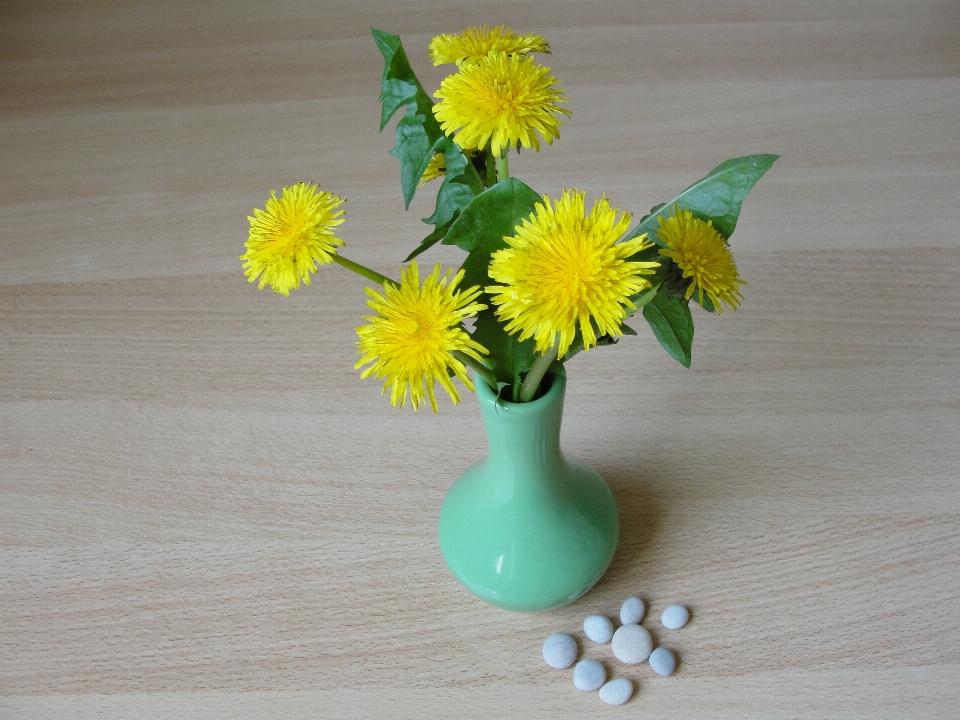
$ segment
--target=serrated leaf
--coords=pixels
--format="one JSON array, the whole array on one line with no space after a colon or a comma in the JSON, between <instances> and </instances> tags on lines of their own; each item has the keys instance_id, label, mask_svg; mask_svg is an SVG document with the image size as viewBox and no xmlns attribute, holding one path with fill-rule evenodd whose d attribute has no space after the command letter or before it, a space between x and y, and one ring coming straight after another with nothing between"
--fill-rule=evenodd
<instances>
[{"instance_id":1,"label":"serrated leaf","mask_svg":"<svg viewBox=\"0 0 960 720\"><path fill-rule=\"evenodd\" d=\"M447 138L433 136L428 132L425 117L419 110L416 104L411 103L396 129L396 144L389 152L399 160L401 173L401 186L406 208L410 204L417 188L418 183L437 148Z\"/></svg>"},{"instance_id":2,"label":"serrated leaf","mask_svg":"<svg viewBox=\"0 0 960 720\"><path fill-rule=\"evenodd\" d=\"M433 113L433 101L423 88L410 65L399 37L373 29L374 38L384 58L385 65L381 85L381 130L400 107L407 105L406 113L397 126L395 147L389 152L400 162L402 191L406 208L410 205L422 176L435 153L443 152L446 166L444 181L439 189L434 214L423 222L437 226L407 259L412 259L437 242L458 214L483 188L483 183L475 168L456 143L445 136Z\"/></svg>"},{"instance_id":3,"label":"serrated leaf","mask_svg":"<svg viewBox=\"0 0 960 720\"><path fill-rule=\"evenodd\" d=\"M659 245L664 246L656 236L660 217L669 217L674 211L674 206L691 211L698 218L712 221L714 227L728 240L735 229L743 201L748 192L780 156L771 154L758 154L725 161L712 170L709 174L686 189L670 202L653 208L650 215L645 216L623 239L628 240L646 233L651 240Z\"/></svg>"},{"instance_id":4,"label":"serrated leaf","mask_svg":"<svg viewBox=\"0 0 960 720\"><path fill-rule=\"evenodd\" d=\"M426 94L412 70L399 37L371 28L374 39L384 58L385 65L381 83L381 92L379 97L382 107L380 127L381 132L396 111L414 100L418 93Z\"/></svg>"},{"instance_id":5,"label":"serrated leaf","mask_svg":"<svg viewBox=\"0 0 960 720\"><path fill-rule=\"evenodd\" d=\"M453 141L445 138L438 148L444 155L445 168L444 179L439 191L436 208L432 216L425 218L423 222L439 226L448 224L458 214L479 194L483 192L483 185L475 169L469 159Z\"/></svg>"},{"instance_id":6,"label":"serrated leaf","mask_svg":"<svg viewBox=\"0 0 960 720\"><path fill-rule=\"evenodd\" d=\"M694 331L693 321L687 301L668 297L659 293L643 307L643 314L661 345L675 359L686 367L690 368L692 343Z\"/></svg>"},{"instance_id":7,"label":"serrated leaf","mask_svg":"<svg viewBox=\"0 0 960 720\"><path fill-rule=\"evenodd\" d=\"M432 216L423 219L425 223L437 226L407 258L405 262L414 258L439 241L444 237L454 221L479 193L483 193L483 186L472 162L453 141L445 138L439 145L438 152L443 152L445 165L444 180L438 192L436 208Z\"/></svg>"}]
</instances>

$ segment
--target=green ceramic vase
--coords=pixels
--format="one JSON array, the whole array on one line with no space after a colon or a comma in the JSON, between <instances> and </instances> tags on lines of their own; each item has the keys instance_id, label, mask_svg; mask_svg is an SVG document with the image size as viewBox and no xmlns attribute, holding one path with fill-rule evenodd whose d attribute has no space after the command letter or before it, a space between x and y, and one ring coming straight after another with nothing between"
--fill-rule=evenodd
<instances>
[{"instance_id":1,"label":"green ceramic vase","mask_svg":"<svg viewBox=\"0 0 960 720\"><path fill-rule=\"evenodd\" d=\"M552 383L545 395L527 404L501 401L480 378L475 385L488 440L488 458L468 468L450 488L440 511L438 530L439 545L449 569L468 590L492 605L514 611L542 611L566 605L581 596L599 580L611 561L618 541L619 523L615 500L607 484L592 468L562 452L559 443L565 390L565 377L550 375L543 381Z\"/></svg>"}]
</instances>

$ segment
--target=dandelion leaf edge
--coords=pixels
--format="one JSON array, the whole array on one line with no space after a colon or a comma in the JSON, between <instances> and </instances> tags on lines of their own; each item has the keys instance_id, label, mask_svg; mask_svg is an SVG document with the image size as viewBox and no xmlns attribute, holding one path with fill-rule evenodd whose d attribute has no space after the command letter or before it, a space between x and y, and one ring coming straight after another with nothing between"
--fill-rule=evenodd
<instances>
[{"instance_id":1,"label":"dandelion leaf edge","mask_svg":"<svg viewBox=\"0 0 960 720\"><path fill-rule=\"evenodd\" d=\"M623 240L631 239L646 233L653 242L663 246L656 236L659 225L658 218L671 216L675 207L688 210L700 219L712 222L714 227L728 240L735 230L743 202L747 194L780 156L773 154L757 154L727 160L713 169L705 177L689 186L670 202L655 206Z\"/></svg>"},{"instance_id":2,"label":"dandelion leaf edge","mask_svg":"<svg viewBox=\"0 0 960 720\"><path fill-rule=\"evenodd\" d=\"M668 354L687 368L691 366L694 327L688 301L672 297L665 293L658 293L643 306L642 312L657 339Z\"/></svg>"}]
</instances>

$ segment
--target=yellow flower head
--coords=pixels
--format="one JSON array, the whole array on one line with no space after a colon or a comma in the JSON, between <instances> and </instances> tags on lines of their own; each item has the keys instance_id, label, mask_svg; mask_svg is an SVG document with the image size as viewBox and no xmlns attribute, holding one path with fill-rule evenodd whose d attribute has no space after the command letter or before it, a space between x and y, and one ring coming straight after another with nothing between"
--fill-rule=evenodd
<instances>
[{"instance_id":1,"label":"yellow flower head","mask_svg":"<svg viewBox=\"0 0 960 720\"><path fill-rule=\"evenodd\" d=\"M595 324L602 335L621 336L621 321L628 315L626 309L637 310L630 298L651 284L643 275L653 274L657 262L630 262L625 259L652 245L645 235L618 244L617 240L627 231L632 216L626 212L617 219L618 208L611 209L606 197L595 202L589 215L585 215L584 192L565 190L560 199L551 203L549 196L536 205L532 216L516 227L514 236L504 238L509 247L492 254L488 275L504 285L486 287L485 291L491 294L498 318L509 321L505 329L512 334L520 330L520 340L535 337L537 351L543 353L554 345L559 334L558 356L562 357L574 340L577 321L580 327L586 351L596 344Z\"/></svg>"},{"instance_id":2,"label":"yellow flower head","mask_svg":"<svg viewBox=\"0 0 960 720\"><path fill-rule=\"evenodd\" d=\"M290 187L284 187L280 199L272 189L265 210L254 209L254 217L248 217L250 228L245 254L241 256L246 275L252 283L260 276L259 289L269 284L277 293L288 296L291 289L299 288L301 278L306 286L310 284L310 273L316 272L317 264L330 264L343 241L332 233L334 228L343 222L345 213L337 209L344 201L337 196L318 189L314 184L302 182Z\"/></svg>"},{"instance_id":3,"label":"yellow flower head","mask_svg":"<svg viewBox=\"0 0 960 720\"><path fill-rule=\"evenodd\" d=\"M362 371L361 379L373 374L376 378L385 378L383 392L391 388L391 405L403 407L408 393L414 411L428 398L434 413L438 410L434 389L435 382L439 382L456 405L461 398L451 379L450 373L459 378L470 391L475 390L463 364L451 354L459 351L479 361L487 350L474 341L460 324L487 306L475 302L481 291L475 286L465 291L454 290L465 274L460 271L450 280L450 270L441 278L441 267L438 263L421 287L416 260L402 272L400 287L385 282L383 295L367 287L368 304L378 315L364 318L371 323L356 329L360 339L357 344L361 359L355 364L355 370L369 363L375 363Z\"/></svg>"},{"instance_id":4,"label":"yellow flower head","mask_svg":"<svg viewBox=\"0 0 960 720\"><path fill-rule=\"evenodd\" d=\"M418 188L434 179L444 176L446 171L446 162L443 153L434 153L418 184Z\"/></svg>"},{"instance_id":5,"label":"yellow flower head","mask_svg":"<svg viewBox=\"0 0 960 720\"><path fill-rule=\"evenodd\" d=\"M658 252L672 260L682 271L683 277L691 279L685 294L688 299L695 294L697 302L701 302L705 294L719 314L722 310L720 303L724 301L731 309L737 309L742 299L738 286L747 284L740 279L732 254L725 239L713 226L712 222L698 219L688 210L675 209L674 214L666 219L660 216L657 237L669 247Z\"/></svg>"},{"instance_id":6,"label":"yellow flower head","mask_svg":"<svg viewBox=\"0 0 960 720\"><path fill-rule=\"evenodd\" d=\"M472 62L485 57L492 52L521 55L533 52L550 53L549 46L541 36L534 34L518 36L511 30L501 25L491 29L485 25L481 27L471 27L458 34L442 34L434 38L429 45L429 56L435 66L448 63L455 63L459 66L465 62Z\"/></svg>"},{"instance_id":7,"label":"yellow flower head","mask_svg":"<svg viewBox=\"0 0 960 720\"><path fill-rule=\"evenodd\" d=\"M438 152L433 155L418 184L418 188L434 179L445 176L446 170L446 160L443 152ZM472 160L476 151L468 150L464 150L463 153L468 160Z\"/></svg>"},{"instance_id":8,"label":"yellow flower head","mask_svg":"<svg viewBox=\"0 0 960 720\"><path fill-rule=\"evenodd\" d=\"M482 59L460 67L458 72L445 78L434 96L441 100L433 108L435 116L448 137L456 133L456 143L465 150L484 150L489 146L495 156L513 147L532 147L539 151L540 141L538 133L550 144L559 137L560 115L570 115L569 111L558 106L556 102L565 102L566 97L547 67L536 64L531 57L495 52Z\"/></svg>"}]
</instances>

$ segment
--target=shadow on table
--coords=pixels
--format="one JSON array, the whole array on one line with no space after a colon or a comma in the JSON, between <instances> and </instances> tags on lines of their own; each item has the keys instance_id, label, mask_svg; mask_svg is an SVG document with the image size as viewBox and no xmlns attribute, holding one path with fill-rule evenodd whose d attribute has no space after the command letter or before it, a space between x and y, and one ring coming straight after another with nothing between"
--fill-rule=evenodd
<instances>
[{"instance_id":1,"label":"shadow on table","mask_svg":"<svg viewBox=\"0 0 960 720\"><path fill-rule=\"evenodd\" d=\"M646 474L632 471L628 474L613 468L596 468L609 484L617 502L620 520L620 534L618 546L610 567L595 587L600 589L609 584L618 584L623 578L633 576L635 568L649 558L663 520L664 507L662 499L654 490L660 483ZM639 481L638 476L645 478Z\"/></svg>"}]
</instances>

